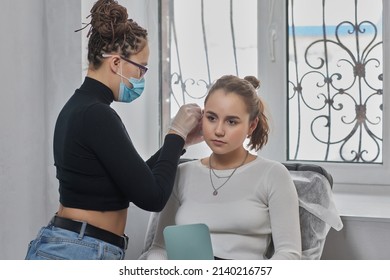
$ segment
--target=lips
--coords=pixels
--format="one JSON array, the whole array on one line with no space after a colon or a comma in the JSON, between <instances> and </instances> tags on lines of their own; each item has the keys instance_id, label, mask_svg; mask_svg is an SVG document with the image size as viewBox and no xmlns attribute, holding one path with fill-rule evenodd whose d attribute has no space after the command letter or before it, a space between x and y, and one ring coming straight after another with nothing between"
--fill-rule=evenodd
<instances>
[{"instance_id":1,"label":"lips","mask_svg":"<svg viewBox=\"0 0 390 280\"><path fill-rule=\"evenodd\" d=\"M211 141L214 145L219 146L226 144L227 143L220 140L213 140Z\"/></svg>"}]
</instances>

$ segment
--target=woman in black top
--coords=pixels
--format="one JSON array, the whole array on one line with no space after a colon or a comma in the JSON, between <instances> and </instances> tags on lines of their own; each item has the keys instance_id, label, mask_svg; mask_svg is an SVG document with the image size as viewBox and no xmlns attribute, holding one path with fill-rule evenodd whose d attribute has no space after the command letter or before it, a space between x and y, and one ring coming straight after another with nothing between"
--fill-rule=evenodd
<instances>
[{"instance_id":1,"label":"woman in black top","mask_svg":"<svg viewBox=\"0 0 390 280\"><path fill-rule=\"evenodd\" d=\"M200 142L198 133L201 110L199 106L192 104L182 106L175 118L160 150L145 162L136 151L119 116L110 106L113 101L130 102L140 96L143 90L149 55L147 31L128 17L126 8L111 0L98 0L91 10L88 50L89 69L84 82L64 106L57 119L54 136L54 158L59 182L60 204L58 211L49 224L41 229L36 239L30 242L26 259L123 259L127 245L128 239L124 233L128 208L130 202L147 211L162 211L171 193L178 162L185 144Z\"/></svg>"}]
</instances>

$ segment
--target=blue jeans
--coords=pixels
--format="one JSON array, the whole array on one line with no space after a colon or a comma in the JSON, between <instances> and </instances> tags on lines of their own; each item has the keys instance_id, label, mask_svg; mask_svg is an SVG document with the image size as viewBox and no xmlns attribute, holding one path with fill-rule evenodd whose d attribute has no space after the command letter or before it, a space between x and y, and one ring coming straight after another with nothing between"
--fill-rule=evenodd
<instances>
[{"instance_id":1,"label":"blue jeans","mask_svg":"<svg viewBox=\"0 0 390 280\"><path fill-rule=\"evenodd\" d=\"M111 244L89 236L85 236L83 232L77 233L50 225L41 228L36 238L29 243L27 254L25 258L27 260L123 260L125 256L125 250Z\"/></svg>"}]
</instances>

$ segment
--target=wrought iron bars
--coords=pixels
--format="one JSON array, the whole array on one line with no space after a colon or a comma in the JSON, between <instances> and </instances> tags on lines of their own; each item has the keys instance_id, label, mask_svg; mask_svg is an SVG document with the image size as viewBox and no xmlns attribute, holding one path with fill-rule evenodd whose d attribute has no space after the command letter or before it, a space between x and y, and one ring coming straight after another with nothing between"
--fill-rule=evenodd
<instances>
[{"instance_id":1,"label":"wrought iron bars","mask_svg":"<svg viewBox=\"0 0 390 280\"><path fill-rule=\"evenodd\" d=\"M382 113L383 109L382 100L382 42L378 27L370 20L359 20L358 15L363 15L358 0L338 2L344 5L341 9L353 9L353 20L341 20L334 27L327 25L327 4L330 0L322 0L320 8L322 12L322 24L317 26L296 27L296 21L294 9L297 0L290 0L289 5L289 92L289 160L305 160L360 163L381 163L382 137ZM360 0L360 4L381 5L380 1L368 1ZM298 45L302 46L305 41L306 45L302 54Z\"/></svg>"}]
</instances>

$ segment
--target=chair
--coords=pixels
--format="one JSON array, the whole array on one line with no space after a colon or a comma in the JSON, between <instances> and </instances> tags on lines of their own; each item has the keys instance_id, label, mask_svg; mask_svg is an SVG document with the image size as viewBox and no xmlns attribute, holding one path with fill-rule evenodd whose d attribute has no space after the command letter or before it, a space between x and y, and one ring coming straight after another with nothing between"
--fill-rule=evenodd
<instances>
[{"instance_id":1,"label":"chair","mask_svg":"<svg viewBox=\"0 0 390 280\"><path fill-rule=\"evenodd\" d=\"M289 163L283 163L290 173L297 191L299 202L299 210L301 231L302 243L302 260L319 260L321 257L326 237L331 227L338 231L342 229L343 225L334 203L332 194L333 178L323 167L315 164ZM149 222L144 243L144 251L140 258L143 259L147 251L150 247L152 243L157 222L158 217L158 213L152 213ZM266 257L272 257L274 247L273 247L272 239ZM189 161L192 159L182 159L180 163Z\"/></svg>"},{"instance_id":2,"label":"chair","mask_svg":"<svg viewBox=\"0 0 390 280\"><path fill-rule=\"evenodd\" d=\"M302 259L307 260L320 260L327 235L331 227L338 231L343 228L343 224L335 206L332 193L333 181L333 177L321 166L314 164L288 163L284 163L291 175L298 194L302 249ZM270 249L269 255L271 255L272 249L272 245Z\"/></svg>"},{"instance_id":3,"label":"chair","mask_svg":"<svg viewBox=\"0 0 390 280\"><path fill-rule=\"evenodd\" d=\"M284 166L290 171L309 171L316 172L324 176L329 182L331 189L333 186L333 178L330 173L329 173L322 167L318 165L312 164L292 163L283 163Z\"/></svg>"}]
</instances>

